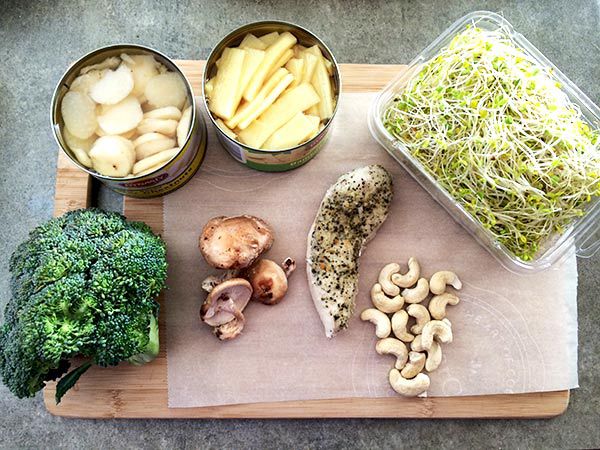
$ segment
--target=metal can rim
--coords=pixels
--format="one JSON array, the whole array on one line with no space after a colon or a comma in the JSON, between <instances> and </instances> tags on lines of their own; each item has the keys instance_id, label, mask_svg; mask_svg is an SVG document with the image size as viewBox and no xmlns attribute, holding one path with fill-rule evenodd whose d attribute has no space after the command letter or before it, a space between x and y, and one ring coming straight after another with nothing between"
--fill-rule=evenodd
<instances>
[{"instance_id":1,"label":"metal can rim","mask_svg":"<svg viewBox=\"0 0 600 450\"><path fill-rule=\"evenodd\" d=\"M150 47L139 44L123 43L118 43L100 47L88 52L70 64L60 78L54 90L51 101L50 116L50 120L53 136L55 141L59 147L77 167L83 170L90 175L101 180L117 182L125 182L134 181L149 175L147 174L129 177L114 177L103 175L98 172L84 166L61 144L57 131L60 127L54 120L55 111L58 107L58 99L59 91L65 80L72 72L74 67L101 52L123 48L133 48L154 54L163 58L171 64L177 71L184 81L191 101L192 110L191 125L193 125L197 114L195 96L190 82L183 72L172 59L161 52ZM193 127L190 126L184 144L174 156L160 166L157 170L164 168L172 161L179 156L190 139Z\"/></svg>"},{"instance_id":2,"label":"metal can rim","mask_svg":"<svg viewBox=\"0 0 600 450\"><path fill-rule=\"evenodd\" d=\"M340 97L342 92L342 78L338 63L333 53L323 40L314 33L306 28L291 22L279 20L265 20L248 23L234 29L217 42L209 54L203 72L201 85L202 99L206 112L213 126L220 130L212 114L209 109L205 93L205 86L210 65L209 63L214 57L216 52L221 46L223 42L238 34L242 30L249 28L248 32L251 32L250 28L265 25L281 25L299 29L313 38L326 49L331 59L338 82L338 91L336 97L336 103L333 113L322 130L306 142L284 149L271 150L259 149L249 146L232 138L223 132L220 133L224 138L236 145L241 146L255 153L275 154L291 152L311 143L327 132L338 110Z\"/></svg>"}]
</instances>

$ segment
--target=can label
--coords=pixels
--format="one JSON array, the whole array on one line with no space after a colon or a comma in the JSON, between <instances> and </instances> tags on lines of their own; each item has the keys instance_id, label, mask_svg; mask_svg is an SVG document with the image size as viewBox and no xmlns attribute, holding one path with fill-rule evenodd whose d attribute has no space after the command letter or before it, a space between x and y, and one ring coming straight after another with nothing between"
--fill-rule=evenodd
<instances>
[{"instance_id":1,"label":"can label","mask_svg":"<svg viewBox=\"0 0 600 450\"><path fill-rule=\"evenodd\" d=\"M280 172L294 169L304 164L314 157L322 148L326 141L329 134L329 130L304 145L289 151L279 151L273 152L253 150L228 140L217 127L215 127L217 136L220 142L233 158L253 169L269 172Z\"/></svg>"},{"instance_id":2,"label":"can label","mask_svg":"<svg viewBox=\"0 0 600 450\"><path fill-rule=\"evenodd\" d=\"M240 145L230 141L228 141L217 132L217 136L222 145L227 149L230 154L235 160L244 164L247 162L246 153L245 149Z\"/></svg>"},{"instance_id":3,"label":"can label","mask_svg":"<svg viewBox=\"0 0 600 450\"><path fill-rule=\"evenodd\" d=\"M111 189L121 194L136 198L151 198L161 196L174 191L189 181L197 171L203 161L206 149L207 141L206 127L201 115L197 113L190 137L178 155L165 166L153 173L143 177L136 178L131 181L121 180L117 181L101 180Z\"/></svg>"}]
</instances>

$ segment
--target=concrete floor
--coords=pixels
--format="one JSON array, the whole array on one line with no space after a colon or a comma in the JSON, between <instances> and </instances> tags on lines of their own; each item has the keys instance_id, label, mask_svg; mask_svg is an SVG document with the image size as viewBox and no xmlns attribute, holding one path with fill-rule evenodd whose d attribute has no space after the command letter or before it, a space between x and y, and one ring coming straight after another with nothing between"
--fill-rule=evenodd
<instances>
[{"instance_id":1,"label":"concrete floor","mask_svg":"<svg viewBox=\"0 0 600 450\"><path fill-rule=\"evenodd\" d=\"M8 299L8 255L36 224L52 215L56 146L50 133L48 108L55 84L69 63L94 48L116 42L144 43L175 58L204 59L221 35L246 22L272 17L296 22L312 30L328 43L340 62L407 63L453 21L471 11L485 9L503 13L507 19L565 73L597 104L600 100L600 5L594 0L553 1L378 1L348 2L236 1L222 0L218 2L100 1L25 2L4 0L0 17L0 177L0 213L4 224L0 229L0 289L3 306ZM579 261L579 367L581 388L573 392L570 407L564 415L552 420L511 421L451 420L407 421L397 420L287 420L107 421L63 419L48 415L40 397L19 401L0 385L0 448L80 447L109 448L207 448L356 447L391 448L420 446L441 448L464 447L600 447L600 302L600 257ZM106 207L120 209L120 198L102 191L99 202Z\"/></svg>"}]
</instances>

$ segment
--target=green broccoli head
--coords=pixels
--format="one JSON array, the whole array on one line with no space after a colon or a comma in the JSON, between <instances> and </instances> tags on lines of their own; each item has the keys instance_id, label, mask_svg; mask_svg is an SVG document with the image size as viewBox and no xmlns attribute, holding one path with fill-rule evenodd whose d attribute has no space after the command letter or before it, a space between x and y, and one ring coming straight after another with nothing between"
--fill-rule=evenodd
<instances>
[{"instance_id":1,"label":"green broccoli head","mask_svg":"<svg viewBox=\"0 0 600 450\"><path fill-rule=\"evenodd\" d=\"M10 260L12 298L8 302L5 311L5 322L0 329L0 374L11 391L19 397L33 396L47 381L61 377L68 370L70 358L80 354L100 366L110 366L129 359L137 363L150 361L158 352L158 331L157 320L159 307L156 298L165 285L167 263L165 243L143 223L127 221L122 215L97 209L87 209L70 212L41 225L31 232L29 238L16 249ZM77 377L69 381L69 388L86 369L77 371Z\"/></svg>"}]
</instances>

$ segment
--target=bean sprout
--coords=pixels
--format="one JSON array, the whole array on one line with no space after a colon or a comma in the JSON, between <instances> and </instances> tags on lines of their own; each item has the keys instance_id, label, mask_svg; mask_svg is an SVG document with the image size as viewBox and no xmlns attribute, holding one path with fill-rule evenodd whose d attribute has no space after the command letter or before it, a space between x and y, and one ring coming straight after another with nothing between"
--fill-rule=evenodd
<instances>
[{"instance_id":1,"label":"bean sprout","mask_svg":"<svg viewBox=\"0 0 600 450\"><path fill-rule=\"evenodd\" d=\"M401 141L435 179L507 249L523 261L533 260L547 238L557 233L561 234L573 220L583 215L592 198L600 193L600 171L599 132L591 129L583 118L579 107L570 100L552 74L552 70L542 67L515 45L502 28L491 31L471 26L455 37L436 57L427 62L390 104L383 115L384 127L397 139Z\"/></svg>"}]
</instances>

